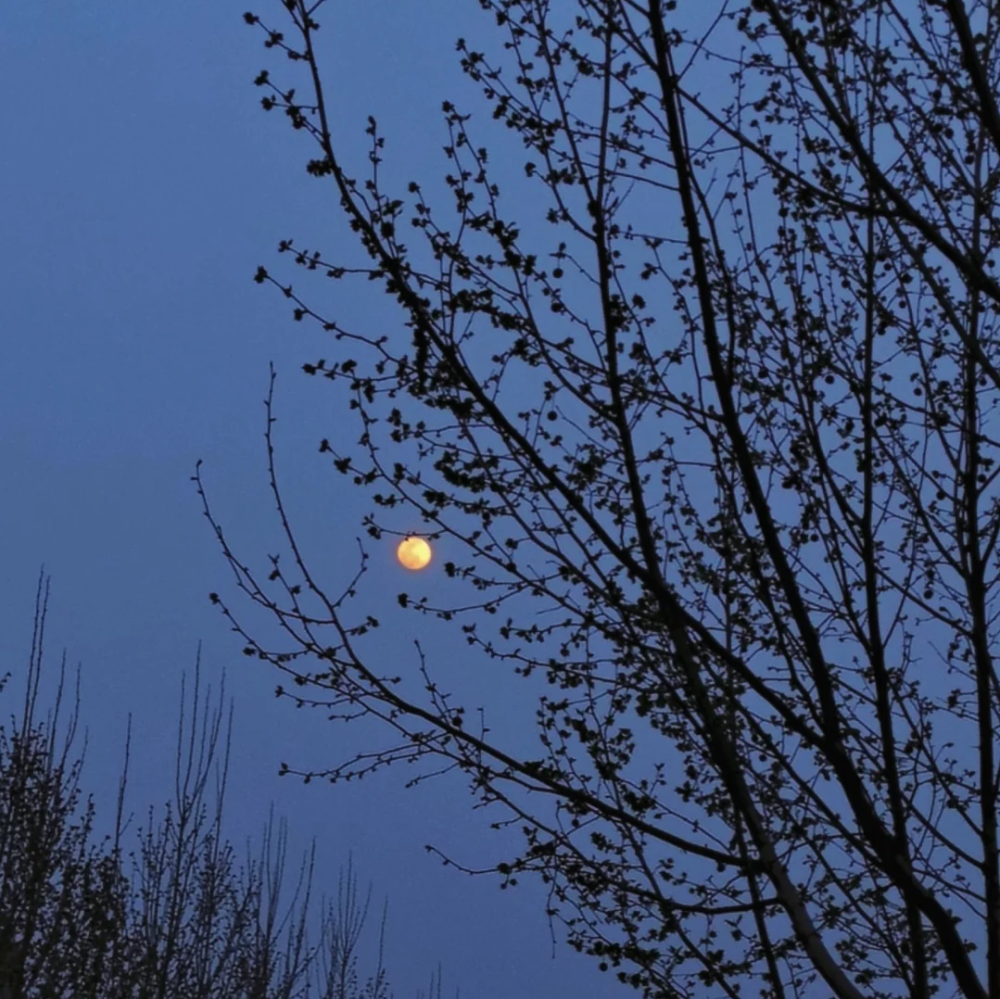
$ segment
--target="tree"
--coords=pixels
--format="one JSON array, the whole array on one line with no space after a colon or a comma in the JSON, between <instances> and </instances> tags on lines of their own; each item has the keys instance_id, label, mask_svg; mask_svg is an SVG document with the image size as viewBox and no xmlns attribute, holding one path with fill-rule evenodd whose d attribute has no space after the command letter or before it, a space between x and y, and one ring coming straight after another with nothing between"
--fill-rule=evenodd
<instances>
[{"instance_id":1,"label":"tree","mask_svg":"<svg viewBox=\"0 0 1000 999\"><path fill-rule=\"evenodd\" d=\"M266 402L271 481L294 568L273 559L268 583L237 559L206 500L205 508L242 589L280 621L291 644L277 653L256 642L230 602L212 594L254 654L329 697L297 699L376 716L398 739L388 751L369 746L324 776L336 780L402 759L443 758L467 773L472 791L525 829L524 853L495 869L505 880L532 871L549 883L569 940L648 996L1000 997L1000 859L997 824L1000 688L995 667L998 506L997 190L1000 183L1000 19L995 5L948 0L758 0L740 9L673 0L479 0L499 26L514 74L459 39L462 67L525 150L524 173L549 204L539 213L554 235L522 237L464 112L444 103L456 229L441 228L418 182L398 197L378 177L386 141L369 118L369 178L355 182L328 111L314 45L322 1L285 0L277 26L246 13L304 74L295 89L260 72L264 109L279 108L320 147L307 172L330 184L370 261L347 267L284 239L278 248L310 271L380 282L406 318L407 337L346 330L260 266L255 280L274 285L337 340L336 359L304 365L342 389L361 431L353 448L321 442L337 470L371 493L370 536L383 537L385 510L411 509L466 554L443 568L480 595L475 607L437 607L400 595L404 607L454 620L470 646L526 681L548 680L538 694L538 757L518 755L472 724L421 655L427 696L405 695L358 651L358 638L378 622L349 610L365 569L341 597L327 595L286 514L273 468L272 393ZM403 243L406 213L425 254Z\"/></svg>"},{"instance_id":2,"label":"tree","mask_svg":"<svg viewBox=\"0 0 1000 999\"><path fill-rule=\"evenodd\" d=\"M56 753L56 735L65 674L64 656L54 712L45 724L35 720L50 583L40 578L23 714L10 737L0 725L0 999L174 999L392 999L383 957L388 908L383 908L377 964L363 982L358 975L358 953L372 891L361 904L352 863L340 876L336 906L324 900L319 945L309 946L307 923L316 842L307 861L309 877L302 905L298 904L307 868L304 860L297 888L284 916L280 912L288 826L281 820L275 845L272 806L259 859L237 871L234 847L222 837L221 822L231 743L232 708L230 704L224 761L215 767L217 790L214 814L209 816L204 796L218 748L222 713L206 703L199 721L200 656L196 663L194 692L185 747L185 698L183 681L176 765L176 799L167 803L163 821L154 829L151 807L148 828L139 835L139 856L131 852L132 881L123 872L123 809L128 769L131 723L113 836L105 837L106 850L90 841L95 813L92 796L78 815L82 758L67 766L79 712L79 673L76 705L60 755Z\"/></svg>"},{"instance_id":3,"label":"tree","mask_svg":"<svg viewBox=\"0 0 1000 999\"><path fill-rule=\"evenodd\" d=\"M109 853L90 842L95 812L91 798L79 814L81 759L69 763L69 753L76 734L77 712L72 715L61 752L56 741L65 677L64 655L54 709L45 724L35 719L44 643L49 584L39 579L29 665L20 725L12 716L12 733L0 725L0 997L14 999L37 995L99 995L100 982L118 981L126 932L128 884L117 863L118 840ZM122 781L116 829L120 829ZM9 671L0 681L0 690L10 677Z\"/></svg>"}]
</instances>

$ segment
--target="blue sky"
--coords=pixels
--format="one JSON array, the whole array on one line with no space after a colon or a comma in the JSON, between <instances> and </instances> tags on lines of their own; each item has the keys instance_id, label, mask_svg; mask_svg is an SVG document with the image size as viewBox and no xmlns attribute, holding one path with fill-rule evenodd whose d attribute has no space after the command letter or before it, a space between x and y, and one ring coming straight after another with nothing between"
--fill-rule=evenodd
<instances>
[{"instance_id":1,"label":"blue sky","mask_svg":"<svg viewBox=\"0 0 1000 999\"><path fill-rule=\"evenodd\" d=\"M271 667L248 660L206 595L231 583L189 479L200 457L213 504L239 551L259 567L279 540L267 486L262 434L269 361L277 367L278 462L293 515L333 588L354 574L362 502L316 452L343 414L339 398L299 369L333 350L317 326L291 322L287 300L251 280L258 264L290 274L291 259L275 255L280 238L346 258L357 252L329 187L306 177L307 141L277 115L264 115L252 80L261 68L288 69L261 48L263 35L241 21L247 3L84 3L48 0L0 17L0 76L6 101L0 287L0 459L9 483L0 497L0 657L13 676L0 705L4 719L20 709L39 565L53 576L43 692L54 692L61 649L82 666L81 720L90 738L82 786L95 794L100 829L111 821L129 711L135 731L128 803L137 823L171 796L182 670L190 674L201 641L203 680L217 690L224 669L235 704L234 741L225 820L230 839L257 844L270 802L291 821L287 878L294 884L300 854L317 837L315 893L335 892L337 871L352 851L359 878L390 899L387 966L397 996L416 995L440 960L447 993L479 998L623 995L625 988L561 945L553 958L541 884L527 882L502 894L495 879L460 874L423 851L429 841L473 868L515 855L519 837L489 831L489 815L474 811L462 780L446 778L406 791L403 766L343 787L276 777L279 763L318 768L346 757L345 730L275 697ZM452 99L488 118L453 49L458 35L496 44L493 21L467 0L386 3L343 3L327 12L321 39L339 133L363 171L366 115L375 114L387 142L386 175L432 183L445 172L441 100ZM454 631L400 610L395 593L419 589L394 563L389 541L367 545L373 559L360 606L388 623L369 650L400 670L411 662L415 636L448 668L466 654ZM313 282L305 293L349 325L400 324L392 302L353 298L347 285ZM478 685L502 727L504 686L485 674ZM445 590L433 566L418 583L432 598ZM503 177L503 151L493 143L491 159ZM262 0L255 13L280 21Z\"/></svg>"},{"instance_id":2,"label":"blue sky","mask_svg":"<svg viewBox=\"0 0 1000 999\"><path fill-rule=\"evenodd\" d=\"M258 264L294 285L308 303L350 329L408 335L396 305L368 283L326 282L275 253L282 238L339 263L367 263L329 185L306 176L314 146L279 113L263 114L253 79L266 66L279 86L303 85L287 60L262 48L263 33L242 23L247 6L278 27L284 16L276 0L205 3L47 0L0 18L0 78L6 98L0 217L0 460L9 484L0 496L0 669L15 673L0 702L4 719L20 708L39 565L52 574L46 693L54 692L60 651L83 665L81 720L90 733L83 788L95 791L99 820L111 821L129 711L135 732L128 804L138 821L172 795L181 673L191 673L200 641L203 678L217 690L224 669L236 711L225 826L238 846L250 835L256 847L270 804L290 821L288 879L293 885L301 853L317 839L316 894L336 891L338 869L352 854L359 877L390 903L386 966L398 997L414 996L440 960L447 994L476 998L626 995L612 977L560 945L553 960L542 885L530 880L501 893L495 878L468 878L423 851L428 842L472 868L514 858L522 845L517 833L490 831L491 814L474 810L464 780L450 776L406 790L412 771L401 765L356 784L332 786L276 776L282 760L297 769L324 769L371 745L356 732L274 697L275 671L240 654L242 644L207 598L211 590L232 596L232 577L216 546L190 477L199 458L212 504L238 555L266 575L266 555L283 547L268 488L263 433L269 362L276 366L277 462L289 511L328 592L336 593L354 576L365 499L317 453L320 438L351 442L343 393L300 372L303 363L337 356L338 346L314 324L292 322L290 305L273 286L252 282ZM541 255L553 246L521 167L526 156L460 71L454 40L495 53L503 39L474 0L346 0L324 7L319 49L339 148L356 178L367 176L366 117L374 114L387 141L381 177L399 197L410 179L420 181L442 227L449 226L442 100L474 113L471 126L531 247ZM394 563L391 540L367 541L371 564L355 608L384 622L363 644L366 661L419 683L412 641L418 637L436 674L472 708L485 703L496 740L517 749L533 738L531 692L467 649L458 629L402 610L395 599L400 590L441 603L461 595L439 569L450 553L443 541L428 572L409 577ZM676 205L653 205L664 231L676 220ZM266 617L245 614L251 632L268 634ZM404 532L420 527L401 512L391 526ZM756 220L774 224L765 202Z\"/></svg>"}]
</instances>

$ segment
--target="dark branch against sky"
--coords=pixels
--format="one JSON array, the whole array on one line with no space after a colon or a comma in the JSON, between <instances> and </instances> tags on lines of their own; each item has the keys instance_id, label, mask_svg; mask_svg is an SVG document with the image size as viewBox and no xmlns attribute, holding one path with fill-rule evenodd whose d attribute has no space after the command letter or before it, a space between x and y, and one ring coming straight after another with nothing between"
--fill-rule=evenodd
<instances>
[{"instance_id":1,"label":"dark branch against sky","mask_svg":"<svg viewBox=\"0 0 1000 999\"><path fill-rule=\"evenodd\" d=\"M521 819L531 849L514 869L553 872L586 897L584 911L631 930L637 984L700 980L734 996L739 976L779 975L771 933L793 938L786 976L819 975L844 999L876 981L926 998L939 958L968 997L1000 990L1000 873L996 856L995 676L989 604L999 528L989 419L998 375L991 322L1000 293L992 273L997 112L987 84L997 27L947 0L920 22L947 69L922 91L897 52L933 63L895 10L760 1L712 29L714 53L682 36L677 4L586 4L577 27L597 61L535 26L565 13L525 2L323 6L324 34L289 0L303 52L268 25L270 66L221 11L34 8L9 35L8 83L33 97L13 106L17 154L3 166L12 200L4 281L3 448L15 484L4 497L6 654L13 662L37 561L55 574L55 625L85 669L84 717L95 732L91 774L110 787L126 711L136 711L144 747L133 794L159 796L169 761L165 705L200 638L209 671L228 666L238 707L229 826L254 831L274 797L303 843L316 835L332 870L349 849L395 907L394 982L418 979L430 953L468 994L596 994L588 966L565 951L550 961L542 885L528 879L512 892L438 868L436 856L509 874ZM451 762L434 782L397 769L321 790L274 780L275 768L324 775L436 755ZM270 697L277 677L293 661L336 697L300 714ZM719 972L713 902L756 897L752 945L738 917L730 923L735 963ZM500 40L480 6L493 8L530 103L509 102L489 64ZM393 558L396 538L433 528L435 555L427 571L408 576ZM201 505L242 590L273 617L246 621L199 514ZM454 201L463 233L497 245L501 258L474 256L437 225ZM699 942L641 952L637 923L657 942L704 914ZM560 705L509 676L514 661L542 687L585 691ZM458 770L514 823L490 833L498 808L473 810ZM256 585L271 569L292 610L282 611ZM594 258L581 263L551 236L557 222ZM436 261L416 270L401 243L426 240ZM307 256L339 282L305 289ZM494 116L454 66L458 57L497 107ZM277 568L283 534L301 589ZM555 802L549 827L518 800ZM412 427L417 399L444 424ZM971 718L954 760L948 726ZM453 621L471 607L482 610L482 630ZM344 725L340 713L361 703L373 714ZM301 592L319 601L319 619L300 609ZM927 648L955 688L926 670ZM286 637L302 648L274 655Z\"/></svg>"},{"instance_id":2,"label":"dark branch against sky","mask_svg":"<svg viewBox=\"0 0 1000 999\"><path fill-rule=\"evenodd\" d=\"M247 542L264 542L273 529L261 437L269 361L279 370L276 436L295 515L325 555L330 580L346 582L355 571L360 503L315 457L336 410L324 388L303 378L300 365L324 349L322 333L290 323L286 304L252 284L254 269L289 233L353 253L335 201L304 174L303 150L261 113L252 80L261 67L260 47L234 5L180 2L152 7L115 0L91 6L59 0L0 12L0 80L6 93L24 95L8 104L0 172L5 196L0 275L0 461L7 473L0 501L3 668L14 672L0 709L12 713L20 703L39 563L52 575L47 683L54 690L60 651L83 664L81 724L90 728L82 788L96 791L98 831L110 828L129 710L135 718L129 799L137 821L171 794L178 691L202 641L202 678L217 688L223 669L237 708L225 824L233 842L259 841L271 800L290 822L289 867L317 837L316 892L335 892L337 871L352 850L358 878L390 901L386 959L397 994L415 994L441 960L446 995L457 986L469 997L616 995L626 991L564 947L553 961L541 885L525 884L501 894L494 879L469 879L422 850L429 841L472 866L501 858L517 837L489 832L487 815L470 812L462 782L437 781L407 792L403 770L336 790L277 776L279 763L331 762L344 754L346 730L273 699L274 682L265 666L245 661L206 595L226 579L189 479L197 458L205 459L209 482L229 499L226 526ZM338 76L332 92L340 128L361 138L369 112L385 124L405 175L439 175L446 133L438 112L443 99L476 94L458 69L455 38L491 32L490 21L471 4L456 0L432 5L344 4L324 41ZM388 544L371 549L370 612L401 623L372 646L386 661L405 662L417 633L430 653L453 647L453 636L429 622L403 618L395 594L408 586ZM389 304L339 302L341 317L359 327L400 322ZM436 577L429 570L422 582L433 596Z\"/></svg>"}]
</instances>

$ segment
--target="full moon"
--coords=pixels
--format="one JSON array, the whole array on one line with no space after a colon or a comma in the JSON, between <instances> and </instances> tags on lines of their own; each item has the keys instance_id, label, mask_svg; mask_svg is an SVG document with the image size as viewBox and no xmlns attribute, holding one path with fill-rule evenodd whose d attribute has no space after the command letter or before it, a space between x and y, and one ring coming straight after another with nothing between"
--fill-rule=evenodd
<instances>
[{"instance_id":1,"label":"full moon","mask_svg":"<svg viewBox=\"0 0 1000 999\"><path fill-rule=\"evenodd\" d=\"M408 537L401 542L397 549L397 558L404 567L411 570L418 570L427 566L431 560L431 549L428 543L423 538L415 537Z\"/></svg>"}]
</instances>

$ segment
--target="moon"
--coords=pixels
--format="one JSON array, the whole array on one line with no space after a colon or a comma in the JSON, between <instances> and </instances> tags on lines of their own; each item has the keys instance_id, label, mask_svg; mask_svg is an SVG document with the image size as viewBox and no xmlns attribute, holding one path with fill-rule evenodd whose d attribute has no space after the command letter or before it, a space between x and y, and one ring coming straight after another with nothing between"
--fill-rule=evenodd
<instances>
[{"instance_id":1,"label":"moon","mask_svg":"<svg viewBox=\"0 0 1000 999\"><path fill-rule=\"evenodd\" d=\"M408 537L399 544L397 551L397 558L404 567L411 570L421 570L431 562L431 548L427 541L418 537Z\"/></svg>"}]
</instances>

